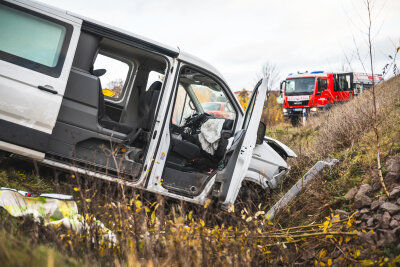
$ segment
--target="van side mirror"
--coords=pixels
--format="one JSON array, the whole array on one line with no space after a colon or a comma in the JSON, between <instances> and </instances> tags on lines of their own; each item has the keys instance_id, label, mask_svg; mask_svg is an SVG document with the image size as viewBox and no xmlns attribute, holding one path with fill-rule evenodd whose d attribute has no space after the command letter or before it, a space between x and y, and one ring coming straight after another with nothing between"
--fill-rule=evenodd
<instances>
[{"instance_id":1,"label":"van side mirror","mask_svg":"<svg viewBox=\"0 0 400 267\"><path fill-rule=\"evenodd\" d=\"M260 120L259 126L257 131L257 135L256 144L261 144L263 143L266 130L266 125L262 122Z\"/></svg>"}]
</instances>

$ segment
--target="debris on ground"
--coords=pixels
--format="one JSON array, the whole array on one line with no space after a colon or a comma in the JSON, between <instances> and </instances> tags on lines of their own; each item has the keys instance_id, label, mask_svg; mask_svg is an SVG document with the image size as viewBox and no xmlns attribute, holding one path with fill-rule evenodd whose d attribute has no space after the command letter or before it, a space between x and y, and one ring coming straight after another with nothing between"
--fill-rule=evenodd
<instances>
[{"instance_id":1,"label":"debris on ground","mask_svg":"<svg viewBox=\"0 0 400 267\"><path fill-rule=\"evenodd\" d=\"M67 229L70 229L78 233L82 233L92 227L83 216L79 214L77 205L72 196L68 195L50 193L42 194L38 196L28 192L4 187L0 187L0 207L3 207L11 216L18 217L32 216L34 220L39 223L42 222L45 226L50 225L57 227L63 226ZM92 219L90 224L94 224L102 230L104 238L115 243L117 237L99 221L95 219Z\"/></svg>"}]
</instances>

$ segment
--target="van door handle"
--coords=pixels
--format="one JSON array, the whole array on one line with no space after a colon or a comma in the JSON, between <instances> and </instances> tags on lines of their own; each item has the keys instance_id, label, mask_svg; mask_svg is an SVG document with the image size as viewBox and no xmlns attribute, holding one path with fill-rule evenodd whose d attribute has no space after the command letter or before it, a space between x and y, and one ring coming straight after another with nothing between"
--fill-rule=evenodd
<instances>
[{"instance_id":1,"label":"van door handle","mask_svg":"<svg viewBox=\"0 0 400 267\"><path fill-rule=\"evenodd\" d=\"M54 94L58 94L59 93L55 90L54 89L52 86L46 85L44 86L38 86L38 89Z\"/></svg>"}]
</instances>

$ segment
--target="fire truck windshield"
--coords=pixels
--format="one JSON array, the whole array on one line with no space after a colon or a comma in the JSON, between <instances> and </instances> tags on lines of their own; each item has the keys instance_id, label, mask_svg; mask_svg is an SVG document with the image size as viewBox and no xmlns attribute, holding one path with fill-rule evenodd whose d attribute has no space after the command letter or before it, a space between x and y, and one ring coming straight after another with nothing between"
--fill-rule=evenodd
<instances>
[{"instance_id":1,"label":"fire truck windshield","mask_svg":"<svg viewBox=\"0 0 400 267\"><path fill-rule=\"evenodd\" d=\"M286 80L285 94L286 96L303 95L310 95L314 93L315 85L315 77L309 77L307 78L298 78L290 79Z\"/></svg>"}]
</instances>

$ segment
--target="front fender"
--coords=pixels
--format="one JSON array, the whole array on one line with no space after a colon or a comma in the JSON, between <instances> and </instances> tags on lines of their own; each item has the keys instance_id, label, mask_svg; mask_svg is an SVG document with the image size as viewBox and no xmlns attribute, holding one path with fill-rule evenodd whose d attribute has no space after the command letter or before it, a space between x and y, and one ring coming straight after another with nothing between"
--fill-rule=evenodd
<instances>
[{"instance_id":1,"label":"front fender","mask_svg":"<svg viewBox=\"0 0 400 267\"><path fill-rule=\"evenodd\" d=\"M280 148L285 153L287 157L292 157L296 158L297 156L294 151L289 148L289 147L277 140L267 136L264 136L264 141L268 143L269 144L273 144Z\"/></svg>"}]
</instances>

